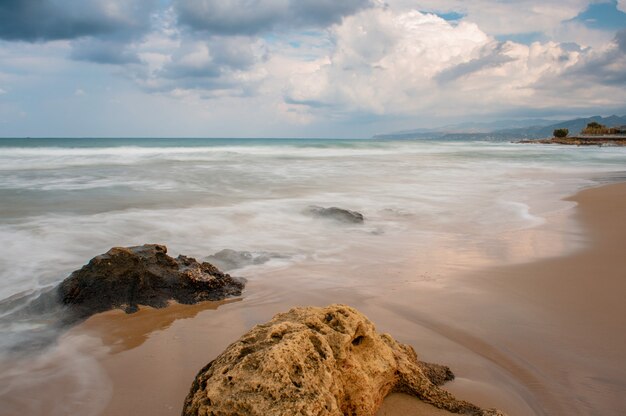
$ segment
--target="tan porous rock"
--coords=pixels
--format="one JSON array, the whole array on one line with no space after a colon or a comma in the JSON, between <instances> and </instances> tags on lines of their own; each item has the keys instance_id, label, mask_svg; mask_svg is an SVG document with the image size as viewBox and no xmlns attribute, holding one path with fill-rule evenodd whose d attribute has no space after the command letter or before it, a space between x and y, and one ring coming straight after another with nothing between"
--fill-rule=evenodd
<instances>
[{"instance_id":1,"label":"tan porous rock","mask_svg":"<svg viewBox=\"0 0 626 416\"><path fill-rule=\"evenodd\" d=\"M439 408L457 413L473 415L504 415L496 410L484 410L470 403L456 399L449 393L437 386L454 377L448 367L420 362L412 347L396 342L390 335L377 333L373 324L360 312L346 305L332 305L326 308L314 307L295 308L286 313L277 314L269 323L258 325L230 346L219 356L199 372L185 401L182 416L199 415L207 416L240 415L290 415L367 416L374 415L385 397L392 392L408 393Z\"/></svg>"}]
</instances>

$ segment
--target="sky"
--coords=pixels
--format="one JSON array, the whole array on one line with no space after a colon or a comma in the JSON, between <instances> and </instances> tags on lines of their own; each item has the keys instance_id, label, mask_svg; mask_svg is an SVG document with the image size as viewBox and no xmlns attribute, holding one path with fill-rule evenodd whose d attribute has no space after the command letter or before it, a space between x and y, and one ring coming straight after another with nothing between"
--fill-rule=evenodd
<instances>
[{"instance_id":1,"label":"sky","mask_svg":"<svg viewBox=\"0 0 626 416\"><path fill-rule=\"evenodd\" d=\"M535 118L563 119L595 115L626 114L626 0L113 0L0 0L0 137L319 137L356 138L415 128L426 128L471 121Z\"/></svg>"}]
</instances>

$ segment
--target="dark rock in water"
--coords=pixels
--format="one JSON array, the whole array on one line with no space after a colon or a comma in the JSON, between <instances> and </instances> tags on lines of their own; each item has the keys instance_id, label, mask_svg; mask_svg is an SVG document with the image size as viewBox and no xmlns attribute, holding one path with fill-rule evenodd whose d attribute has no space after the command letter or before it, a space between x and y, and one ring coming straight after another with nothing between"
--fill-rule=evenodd
<instances>
[{"instance_id":1,"label":"dark rock in water","mask_svg":"<svg viewBox=\"0 0 626 416\"><path fill-rule=\"evenodd\" d=\"M267 253L252 253L248 251L238 251L230 249L224 249L210 256L206 257L206 259L223 270L230 270L252 265L257 265L265 263L271 259L271 255Z\"/></svg>"},{"instance_id":2,"label":"dark rock in water","mask_svg":"<svg viewBox=\"0 0 626 416\"><path fill-rule=\"evenodd\" d=\"M119 307L130 313L136 311L141 304L158 308L166 306L170 300L188 304L209 300L221 300L228 297L241 295L245 281L223 273L210 263L201 263L190 257L180 256L175 259L167 255L167 247L159 245L145 245L135 247L113 248L105 254L95 257L86 265L73 273L59 285L32 292L19 293L0 301L0 350L20 355L44 348L52 343L64 329L94 314Z\"/></svg>"},{"instance_id":3,"label":"dark rock in water","mask_svg":"<svg viewBox=\"0 0 626 416\"><path fill-rule=\"evenodd\" d=\"M306 214L318 217L333 219L341 222L350 223L364 223L364 216L358 212L340 208L336 207L331 207L327 208L316 206L309 206L305 211Z\"/></svg>"},{"instance_id":4,"label":"dark rock in water","mask_svg":"<svg viewBox=\"0 0 626 416\"><path fill-rule=\"evenodd\" d=\"M290 257L289 255L271 252L260 252L238 251L230 249L224 249L214 254L206 257L205 259L219 268L226 271L240 268L252 265L261 265L273 259L285 259Z\"/></svg>"},{"instance_id":5,"label":"dark rock in water","mask_svg":"<svg viewBox=\"0 0 626 416\"><path fill-rule=\"evenodd\" d=\"M86 318L93 314L116 308L124 309L128 314L137 311L139 304L159 308L165 307L170 299L186 305L209 300L213 301L241 295L245 281L223 273L210 263L199 263L193 258L180 255L176 259L167 255L167 249L164 245L147 244L142 246L130 247L114 247L105 254L97 256L79 270L75 271L58 286L57 293L62 304L66 305L70 313L69 322Z\"/></svg>"}]
</instances>

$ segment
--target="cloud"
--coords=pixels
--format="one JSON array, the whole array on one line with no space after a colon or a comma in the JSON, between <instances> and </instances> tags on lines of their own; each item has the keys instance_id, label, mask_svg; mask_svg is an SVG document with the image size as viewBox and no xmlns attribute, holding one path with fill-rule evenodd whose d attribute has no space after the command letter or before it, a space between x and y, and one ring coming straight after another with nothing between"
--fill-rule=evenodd
<instances>
[{"instance_id":1,"label":"cloud","mask_svg":"<svg viewBox=\"0 0 626 416\"><path fill-rule=\"evenodd\" d=\"M622 53L626 55L626 29L622 30L617 33L614 41L619 48Z\"/></svg>"},{"instance_id":2,"label":"cloud","mask_svg":"<svg viewBox=\"0 0 626 416\"><path fill-rule=\"evenodd\" d=\"M346 16L373 5L373 0L230 0L175 0L174 5L181 23L195 29L223 35L235 34L252 35L271 30L284 28L297 29L304 27L325 27L339 22Z\"/></svg>"},{"instance_id":3,"label":"cloud","mask_svg":"<svg viewBox=\"0 0 626 416\"><path fill-rule=\"evenodd\" d=\"M130 45L116 40L103 40L91 38L81 39L73 43L70 58L75 60L92 62L102 64L107 64L120 65L140 62L136 52L132 50Z\"/></svg>"},{"instance_id":4,"label":"cloud","mask_svg":"<svg viewBox=\"0 0 626 416\"><path fill-rule=\"evenodd\" d=\"M176 30L162 32L158 35L154 34L133 46L142 64L134 66L132 78L144 89L151 92L166 93L178 97L186 98L192 95L209 99L226 96L250 96L267 74L259 65L265 61L267 54L265 42L258 38L243 36L212 36L201 39L189 33Z\"/></svg>"},{"instance_id":5,"label":"cloud","mask_svg":"<svg viewBox=\"0 0 626 416\"><path fill-rule=\"evenodd\" d=\"M87 36L114 35L129 36L137 32L142 32L149 28L150 13L158 6L158 0L3 0L0 4L0 39L14 41L18 40L27 41L42 41L66 39L74 39Z\"/></svg>"},{"instance_id":6,"label":"cloud","mask_svg":"<svg viewBox=\"0 0 626 416\"><path fill-rule=\"evenodd\" d=\"M617 6L618 10L622 11L622 12L626 13L626 0L618 0L617 2Z\"/></svg>"},{"instance_id":7,"label":"cloud","mask_svg":"<svg viewBox=\"0 0 626 416\"><path fill-rule=\"evenodd\" d=\"M164 65L159 74L160 76L171 79L190 78L214 78L230 71L243 71L248 69L264 57L263 42L245 37L214 37L207 41L186 41L170 56L170 60Z\"/></svg>"},{"instance_id":8,"label":"cloud","mask_svg":"<svg viewBox=\"0 0 626 416\"><path fill-rule=\"evenodd\" d=\"M570 83L569 88L578 91L588 88L595 88L599 85L622 88L626 86L626 29L617 33L613 41L605 47L597 51L593 50L582 56L578 62L562 74L562 78L563 82Z\"/></svg>"},{"instance_id":9,"label":"cloud","mask_svg":"<svg viewBox=\"0 0 626 416\"><path fill-rule=\"evenodd\" d=\"M506 49L513 43L499 43L494 47L490 45L484 49L484 55L479 57L452 67L444 69L435 76L435 79L441 83L449 82L472 74L488 68L496 68L514 60L514 58L506 54Z\"/></svg>"},{"instance_id":10,"label":"cloud","mask_svg":"<svg viewBox=\"0 0 626 416\"><path fill-rule=\"evenodd\" d=\"M572 18L588 8L590 0L543 0L502 1L420 0L419 6L434 13L416 10L414 0L349 0L342 1L282 0L146 0L0 0L0 39L17 41L0 42L0 61L3 65L0 82L11 93L1 97L4 104L15 101L34 115L47 116L32 103L70 102L77 106L84 100L66 97L82 84L91 102L108 102L112 97L124 104L131 95L133 111L120 111L118 118L134 129L129 113L143 119L141 125L156 129L172 113L171 129L179 128L181 118L204 133L208 125L237 134L242 131L305 135L368 134L368 129L394 130L399 119L416 127L422 120L469 119L474 117L538 113L571 115L580 109L624 108L626 101L620 92L625 81L626 31L595 30ZM116 65L97 69L92 63ZM84 115L98 120L85 109Z\"/></svg>"},{"instance_id":11,"label":"cloud","mask_svg":"<svg viewBox=\"0 0 626 416\"><path fill-rule=\"evenodd\" d=\"M464 15L466 21L474 22L484 31L490 35L520 34L534 32L549 33L562 22L573 18L586 9L592 0L545 0L541 1L533 0L475 0L471 1L463 0L419 0L420 11L444 13L453 12ZM403 11L414 9L416 1L410 0L387 0L394 10Z\"/></svg>"},{"instance_id":12,"label":"cloud","mask_svg":"<svg viewBox=\"0 0 626 416\"><path fill-rule=\"evenodd\" d=\"M410 116L453 117L505 113L527 108L589 107L594 103L605 106L624 106L624 98L606 88L624 83L626 68L624 53L626 34L620 31L613 41L601 48L582 48L578 45L553 42L536 42L526 45L509 41L501 42L488 35L476 25L463 21L454 24L431 14L412 11L397 13L387 7L363 11L346 19L332 31L334 49L325 60L319 59L316 66L292 76L285 92L285 103L303 112L303 108L322 119L341 108L348 118L369 114L376 116Z\"/></svg>"},{"instance_id":13,"label":"cloud","mask_svg":"<svg viewBox=\"0 0 626 416\"><path fill-rule=\"evenodd\" d=\"M412 11L396 14L392 10L379 8L365 11L348 18L332 32L335 48L331 55L312 72L294 76L286 93L287 101L300 103L313 102L342 107L348 107L353 110L379 114L410 111L426 103L432 91L436 89L435 77L443 70L469 62L482 56L485 46L494 41L473 24L464 22L452 24L435 15Z\"/></svg>"}]
</instances>

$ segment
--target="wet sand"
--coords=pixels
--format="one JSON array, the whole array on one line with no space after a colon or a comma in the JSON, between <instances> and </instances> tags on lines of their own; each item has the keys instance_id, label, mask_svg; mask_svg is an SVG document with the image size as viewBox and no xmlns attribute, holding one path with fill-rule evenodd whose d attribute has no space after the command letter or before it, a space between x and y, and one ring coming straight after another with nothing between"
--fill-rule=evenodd
<instances>
[{"instance_id":1,"label":"wet sand","mask_svg":"<svg viewBox=\"0 0 626 416\"><path fill-rule=\"evenodd\" d=\"M475 308L472 313L460 315L457 307L451 308L447 318L454 314L459 319L481 319L470 324L475 329L451 327L443 323L425 323L441 334L445 334L502 369L522 384L521 394L536 415L626 415L626 268L626 184L621 183L583 191L569 199L578 203L574 218L581 223L588 240L586 247L570 255L513 266L493 267L467 277L475 288L491 295L479 306L468 301L468 310ZM478 383L464 378L448 386L450 391L486 406L494 403L497 393L492 386L482 389ZM461 367L470 364L462 373L472 376L471 363L459 363ZM509 409L500 405L511 414L527 414L521 409ZM417 415L423 414L417 411L402 414ZM404 397L404 402L414 400Z\"/></svg>"},{"instance_id":2,"label":"wet sand","mask_svg":"<svg viewBox=\"0 0 626 416\"><path fill-rule=\"evenodd\" d=\"M256 323L267 321L276 313L298 305L323 305L340 302L360 308L383 331L414 347L422 359L449 365L458 377L446 387L459 397L486 407L497 407L512 415L623 415L626 410L626 312L626 184L617 184L583 191L571 199L580 206L563 214L564 218L550 220L543 230L519 231L519 249L523 251L528 233L544 233L546 228L563 239L579 239L585 247L570 254L522 264L482 268L469 266L459 267L452 259L447 266L416 264L409 259L362 270L356 265L347 278L333 275L331 267L314 270L275 270L270 274L251 277L243 298L222 304L178 305L162 310L144 309L133 316L116 311L95 316L62 337L60 346L86 334L101 340L103 352L96 357L110 383L106 403L100 414L178 415L186 393L197 371ZM394 394L386 400L379 415L408 415L441 414L411 398ZM56 386L50 393L62 398L63 386ZM335 284L317 285L315 280L333 280ZM583 224L583 233L579 232L575 224ZM354 283L357 276L362 276L362 284Z\"/></svg>"}]
</instances>

